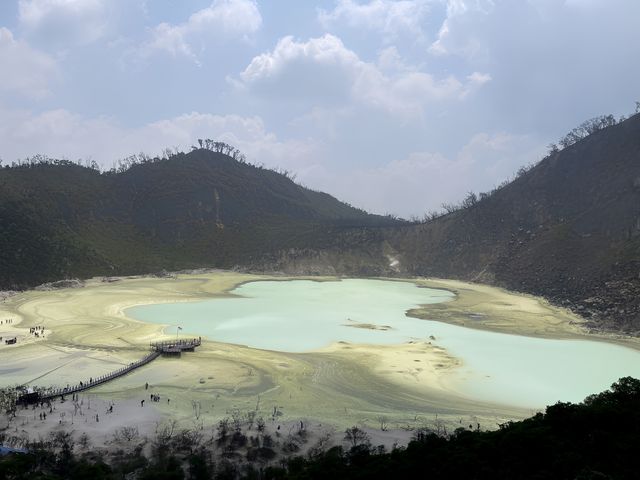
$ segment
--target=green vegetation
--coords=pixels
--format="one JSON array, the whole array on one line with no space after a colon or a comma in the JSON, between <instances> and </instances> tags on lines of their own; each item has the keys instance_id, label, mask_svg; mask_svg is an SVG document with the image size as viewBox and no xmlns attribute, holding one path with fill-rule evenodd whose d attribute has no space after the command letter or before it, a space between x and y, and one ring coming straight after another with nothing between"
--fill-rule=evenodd
<instances>
[{"instance_id":1,"label":"green vegetation","mask_svg":"<svg viewBox=\"0 0 640 480\"><path fill-rule=\"evenodd\" d=\"M610 391L590 396L582 404L561 403L548 407L545 412L523 421L504 424L498 431L482 432L460 427L450 438L431 432L418 432L406 449L398 449L386 454L379 454L368 445L357 445L346 451L336 447L313 458L290 460L286 469L274 470L273 478L301 479L320 478L423 478L445 479L458 478L515 479L519 478L554 479L560 478L601 479L626 479L637 478L638 469L636 448L640 441L640 381L626 376L613 385Z\"/></svg>"},{"instance_id":2,"label":"green vegetation","mask_svg":"<svg viewBox=\"0 0 640 480\"><path fill-rule=\"evenodd\" d=\"M590 396L581 404L559 403L524 421L506 423L497 431L481 432L473 425L461 427L450 435L440 431L422 430L415 432L413 441L406 447L386 452L384 448L370 445L367 434L357 427L346 429L344 447L310 448L305 455L296 454L306 434L302 426L295 434L275 440L260 428L261 419L256 420L258 436L248 436L243 432L239 415L221 421L215 436L207 441L200 430L176 430L173 423L159 428L149 450L149 456L145 456L137 431L126 429L114 436L114 444L129 445L104 457L88 448L86 435L76 440L72 434L60 431L43 440L27 445L29 453L0 456L0 478L9 480L18 479L193 479L225 478L272 479L353 479L422 478L444 479L461 478L488 479L636 479L638 471L637 447L640 442L640 380L625 377L614 383L609 391ZM9 433L0 431L0 441L7 441ZM83 443L84 454L75 453Z\"/></svg>"},{"instance_id":3,"label":"green vegetation","mask_svg":"<svg viewBox=\"0 0 640 480\"><path fill-rule=\"evenodd\" d=\"M609 115L589 120L570 132L562 150L553 151L538 163L521 169L513 180L504 182L489 193L469 193L460 204L444 205L446 212L429 213L422 224L410 224L388 216L370 215L326 194L297 185L288 171L277 172L247 162L240 152L226 143L204 140L189 153L166 150L161 158L141 154L125 159L108 172L100 172L95 164L81 166L69 161L36 157L0 170L0 289L20 289L68 278L135 274L206 267L247 269L257 271L283 271L294 274L337 274L358 276L415 275L478 281L544 297L554 304L567 307L586 318L592 328L629 333L640 332L640 219L637 207L640 201L640 115L636 114L621 122Z\"/></svg>"},{"instance_id":4,"label":"green vegetation","mask_svg":"<svg viewBox=\"0 0 640 480\"><path fill-rule=\"evenodd\" d=\"M167 151L163 157L152 158L142 154L125 159L110 171L100 173L94 165L84 166L68 161L53 160L40 156L0 169L0 285L0 289L18 289L71 277L85 278L97 275L123 275L200 267L229 267L251 264L264 256L286 250L340 248L343 232L370 226L385 226L399 224L395 219L369 214L339 201L329 195L307 189L293 182L288 172L279 173L246 162L243 155L227 144L207 140L202 142L205 148L196 148L190 153Z\"/></svg>"}]
</instances>

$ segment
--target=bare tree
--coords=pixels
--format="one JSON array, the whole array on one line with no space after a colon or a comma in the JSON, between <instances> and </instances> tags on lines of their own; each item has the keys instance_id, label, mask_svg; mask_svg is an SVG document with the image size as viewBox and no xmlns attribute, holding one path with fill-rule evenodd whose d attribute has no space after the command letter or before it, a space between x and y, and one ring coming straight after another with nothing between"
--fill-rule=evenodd
<instances>
[{"instance_id":1,"label":"bare tree","mask_svg":"<svg viewBox=\"0 0 640 480\"><path fill-rule=\"evenodd\" d=\"M135 439L139 437L139 431L137 426L126 426L118 429L114 432L113 436L115 443L121 443L125 442L128 443Z\"/></svg>"},{"instance_id":2,"label":"bare tree","mask_svg":"<svg viewBox=\"0 0 640 480\"><path fill-rule=\"evenodd\" d=\"M252 429L255 420L256 412L255 410L251 410L246 413L248 429Z\"/></svg>"},{"instance_id":3,"label":"bare tree","mask_svg":"<svg viewBox=\"0 0 640 480\"><path fill-rule=\"evenodd\" d=\"M349 442L353 447L364 444L368 444L370 440L369 435L363 430L356 426L353 426L345 430L345 435L344 440Z\"/></svg>"},{"instance_id":4,"label":"bare tree","mask_svg":"<svg viewBox=\"0 0 640 480\"><path fill-rule=\"evenodd\" d=\"M217 429L218 437L217 439L219 443L224 443L226 440L228 436L229 430L229 420L226 416L225 418L221 419L218 423Z\"/></svg>"},{"instance_id":5,"label":"bare tree","mask_svg":"<svg viewBox=\"0 0 640 480\"><path fill-rule=\"evenodd\" d=\"M587 120L577 127L573 129L562 138L559 143L562 148L566 148L574 144L592 134L596 132L617 124L615 117L612 114L600 116Z\"/></svg>"},{"instance_id":6,"label":"bare tree","mask_svg":"<svg viewBox=\"0 0 640 480\"><path fill-rule=\"evenodd\" d=\"M460 209L461 208L457 205L449 203L442 203L441 207L448 213L453 213Z\"/></svg>"},{"instance_id":7,"label":"bare tree","mask_svg":"<svg viewBox=\"0 0 640 480\"><path fill-rule=\"evenodd\" d=\"M382 415L381 414L378 418L379 424L380 422L380 427L381 431L386 431L387 429L388 419L386 416Z\"/></svg>"},{"instance_id":8,"label":"bare tree","mask_svg":"<svg viewBox=\"0 0 640 480\"><path fill-rule=\"evenodd\" d=\"M265 422L263 417L259 417L256 421L256 426L257 430L261 433L264 432L265 428Z\"/></svg>"},{"instance_id":9,"label":"bare tree","mask_svg":"<svg viewBox=\"0 0 640 480\"><path fill-rule=\"evenodd\" d=\"M468 208L476 204L478 200L477 196L474 192L470 191L465 198L462 203L462 207L464 208Z\"/></svg>"},{"instance_id":10,"label":"bare tree","mask_svg":"<svg viewBox=\"0 0 640 480\"><path fill-rule=\"evenodd\" d=\"M157 423L155 432L156 436L155 440L156 444L164 446L168 445L173 437L177 424L177 420L171 420L166 423Z\"/></svg>"}]
</instances>

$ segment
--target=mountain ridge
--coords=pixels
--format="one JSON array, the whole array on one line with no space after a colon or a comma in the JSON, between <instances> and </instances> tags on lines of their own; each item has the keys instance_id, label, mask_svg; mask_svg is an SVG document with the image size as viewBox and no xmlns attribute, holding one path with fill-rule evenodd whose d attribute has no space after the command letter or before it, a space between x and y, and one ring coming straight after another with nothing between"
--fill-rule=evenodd
<instances>
[{"instance_id":1,"label":"mountain ridge","mask_svg":"<svg viewBox=\"0 0 640 480\"><path fill-rule=\"evenodd\" d=\"M464 207L419 225L367 213L327 195L298 185L285 175L248 164L217 152L200 149L134 165L120 172L103 173L68 163L0 169L0 230L9 233L0 237L0 288L22 288L63 278L142 273L205 267L230 268L298 274L327 274L361 276L438 276L485 283L544 297L585 317L592 328L632 333L640 331L640 114L592 133L552 153L511 182L468 203Z\"/></svg>"},{"instance_id":2,"label":"mountain ridge","mask_svg":"<svg viewBox=\"0 0 640 480\"><path fill-rule=\"evenodd\" d=\"M544 296L561 305L572 306L582 315L617 329L637 331L640 326L640 306L637 295L640 291L640 128L640 114L623 122L594 133L561 151L553 153L515 180L476 204L423 225L399 228L403 233L392 232L389 241L402 256L402 263L410 274L449 276L494 284L511 289ZM626 299L617 298L616 289L621 289Z\"/></svg>"},{"instance_id":3,"label":"mountain ridge","mask_svg":"<svg viewBox=\"0 0 640 480\"><path fill-rule=\"evenodd\" d=\"M638 334L640 330L640 114L593 132L558 151L553 151L536 165L523 171L518 177L493 191L458 208L420 224L402 225L377 230L367 229L359 231L361 244L371 252L371 245L377 245L378 261L387 275L440 277L485 283L546 298L554 304L565 307L586 318L589 329ZM339 273L339 251L308 251L271 255L253 268L298 273L312 271L328 274ZM346 241L349 253L358 246Z\"/></svg>"},{"instance_id":4,"label":"mountain ridge","mask_svg":"<svg viewBox=\"0 0 640 480\"><path fill-rule=\"evenodd\" d=\"M0 241L0 288L21 288L66 277L142 273L165 269L175 270L204 266L228 268L279 248L308 247L322 248L332 243L331 229L399 224L395 219L370 214L341 202L327 194L312 191L295 183L285 175L237 161L221 153L200 149L187 154L179 153L170 158L132 166L124 171L104 173L67 162L57 165L46 163L0 170L0 229L6 233Z\"/></svg>"}]
</instances>

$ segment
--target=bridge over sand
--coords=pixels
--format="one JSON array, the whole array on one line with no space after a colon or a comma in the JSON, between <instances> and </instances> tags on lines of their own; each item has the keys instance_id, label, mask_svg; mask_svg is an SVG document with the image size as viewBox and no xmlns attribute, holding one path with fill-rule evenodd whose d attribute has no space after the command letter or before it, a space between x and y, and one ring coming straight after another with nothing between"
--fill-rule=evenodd
<instances>
[{"instance_id":1,"label":"bridge over sand","mask_svg":"<svg viewBox=\"0 0 640 480\"><path fill-rule=\"evenodd\" d=\"M151 362L162 355L169 356L179 356L184 352L194 352L195 348L201 345L201 338L193 338L189 339L178 339L151 343L150 346L152 351L141 359L128 365L107 374L94 378L92 377L87 380L81 381L74 385L68 385L67 387L51 389L42 391L35 388L28 388L23 394L18 397L18 403L23 404L31 404L50 400L88 390L95 387L106 383L123 376Z\"/></svg>"}]
</instances>

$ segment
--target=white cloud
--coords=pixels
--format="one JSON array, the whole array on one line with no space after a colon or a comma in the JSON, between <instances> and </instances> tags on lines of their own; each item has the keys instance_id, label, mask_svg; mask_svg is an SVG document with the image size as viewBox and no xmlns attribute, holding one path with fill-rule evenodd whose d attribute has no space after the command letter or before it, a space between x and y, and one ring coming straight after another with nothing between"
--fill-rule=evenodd
<instances>
[{"instance_id":1,"label":"white cloud","mask_svg":"<svg viewBox=\"0 0 640 480\"><path fill-rule=\"evenodd\" d=\"M351 28L373 30L383 35L386 41L390 41L401 35L410 35L416 40L420 40L424 35L422 24L429 10L429 0L403 0L399 1L385 0L372 0L367 3L361 3L351 0L339 0L332 11L318 10L318 20L325 29L329 29L335 26L345 25Z\"/></svg>"},{"instance_id":2,"label":"white cloud","mask_svg":"<svg viewBox=\"0 0 640 480\"><path fill-rule=\"evenodd\" d=\"M474 72L467 76L467 82L463 91L461 94L461 98L463 98L470 94L474 92L485 84L491 81L492 77L486 73Z\"/></svg>"},{"instance_id":3,"label":"white cloud","mask_svg":"<svg viewBox=\"0 0 640 480\"><path fill-rule=\"evenodd\" d=\"M50 56L32 49L26 42L15 39L11 31L4 27L0 27L0 65L2 65L2 73L0 77L0 94L18 94L32 98L40 98L46 96L49 92L49 83L52 77L56 77L58 73L56 62Z\"/></svg>"},{"instance_id":4,"label":"white cloud","mask_svg":"<svg viewBox=\"0 0 640 480\"><path fill-rule=\"evenodd\" d=\"M58 46L65 46L70 43L75 44L83 44L92 42L102 37L106 31L108 18L108 3L104 0L19 0L19 26L31 37L41 39L49 45Z\"/></svg>"},{"instance_id":5,"label":"white cloud","mask_svg":"<svg viewBox=\"0 0 640 480\"><path fill-rule=\"evenodd\" d=\"M259 94L314 102L312 107L327 103L338 104L350 100L359 104L382 109L390 113L406 117L420 115L428 104L439 101L461 99L471 91L490 79L488 75L475 72L462 82L452 75L438 78L431 74L404 67L397 51L383 51L378 65L362 61L355 52L347 48L337 36L326 34L301 43L289 36L281 39L272 51L256 56L240 75L240 86ZM394 68L390 69L390 58Z\"/></svg>"},{"instance_id":6,"label":"white cloud","mask_svg":"<svg viewBox=\"0 0 640 480\"><path fill-rule=\"evenodd\" d=\"M316 147L312 141L282 141L266 129L261 118L232 115L216 115L194 112L154 122L135 128L124 128L112 119L104 117L87 118L63 109L58 109L35 114L28 111L0 110L0 157L7 162L37 154L45 154L53 158L92 159L109 169L114 162L131 154L142 151L151 155L158 155L165 147L177 147L186 151L201 138L210 138L227 142L239 148L247 157L249 161L261 163L271 167L282 167L298 172L305 172L317 156Z\"/></svg>"},{"instance_id":7,"label":"white cloud","mask_svg":"<svg viewBox=\"0 0 640 480\"><path fill-rule=\"evenodd\" d=\"M311 100L332 102L345 100L351 84L356 81L360 71L365 65L355 53L345 48L340 39L332 35L324 35L323 37L312 39L307 42L298 42L289 36L280 39L272 52L267 52L255 57L240 75L243 86L265 93L281 97L311 99Z\"/></svg>"},{"instance_id":8,"label":"white cloud","mask_svg":"<svg viewBox=\"0 0 640 480\"><path fill-rule=\"evenodd\" d=\"M261 118L193 112L131 128L124 128L112 119L104 117L89 118L61 109L36 114L26 111L0 110L0 156L6 162L40 153L58 158L91 159L110 169L116 160L141 151L153 155L158 154L166 147L177 147L186 150L200 138L214 138L233 144L246 154L249 160L273 167L283 167L297 174L299 180L310 187L329 192L342 200L378 213L394 213L407 217L413 214L420 215L431 209L437 209L444 202L458 202L470 190L488 190L513 173L519 166L541 158L544 150L533 137L521 135L479 133L475 135L455 155L447 156L439 152L419 151L377 167L350 168L346 165L330 167L323 160L327 154L320 142L309 139L283 140L267 129Z\"/></svg>"},{"instance_id":9,"label":"white cloud","mask_svg":"<svg viewBox=\"0 0 640 480\"><path fill-rule=\"evenodd\" d=\"M175 57L184 55L199 64L198 52L194 51L194 43L196 38L242 38L256 32L262 24L262 18L255 0L216 0L208 7L193 13L186 22L175 25L167 23L161 23L151 30L151 38L141 49L142 54L148 54L154 51L163 51Z\"/></svg>"},{"instance_id":10,"label":"white cloud","mask_svg":"<svg viewBox=\"0 0 640 480\"><path fill-rule=\"evenodd\" d=\"M172 26L166 23L161 23L154 28L152 32L152 39L144 46L150 50L159 50L168 53L174 57L183 55L197 61L196 55L192 52L191 47L185 37L185 30L178 26Z\"/></svg>"},{"instance_id":11,"label":"white cloud","mask_svg":"<svg viewBox=\"0 0 640 480\"><path fill-rule=\"evenodd\" d=\"M415 71L416 68L406 64L399 53L398 48L392 45L381 50L378 54L378 58L377 62L378 68L382 71L387 72L410 71Z\"/></svg>"},{"instance_id":12,"label":"white cloud","mask_svg":"<svg viewBox=\"0 0 640 480\"><path fill-rule=\"evenodd\" d=\"M163 142L170 141L169 145L178 145L187 147L196 143L197 138L210 138L226 142L235 146L244 152L250 162L261 163L271 167L281 167L291 169L295 171L304 171L316 155L315 151L316 147L312 141L296 140L280 141L275 134L267 130L262 119L256 116L247 117L236 115L216 115L193 112L170 119L154 122L144 127L140 131L136 131L136 136L140 135L146 142L150 149L157 148Z\"/></svg>"},{"instance_id":13,"label":"white cloud","mask_svg":"<svg viewBox=\"0 0 640 480\"><path fill-rule=\"evenodd\" d=\"M439 38L430 48L433 63L463 63L478 71L490 71L492 80L490 85L474 98L484 97L475 116L490 116L502 123L501 127L516 131L534 131L557 137L586 118L605 113L627 113L637 94L637 85L640 78L640 63L626 60L640 57L640 31L635 20L640 17L640 3L626 0L573 0L569 1L531 0L522 2L477 0L449 0L447 16L441 28Z\"/></svg>"},{"instance_id":14,"label":"white cloud","mask_svg":"<svg viewBox=\"0 0 640 480\"><path fill-rule=\"evenodd\" d=\"M479 133L473 136L466 145L450 158L438 152L415 152L376 168L364 168L348 171L337 171L321 168L314 172L314 181L300 178L315 187L329 191L341 199L374 212L383 214L391 213L406 217L413 215L421 216L429 210L439 210L442 203L459 203L469 191L488 191L513 174L520 166L542 158L544 150L532 137L521 135Z\"/></svg>"},{"instance_id":15,"label":"white cloud","mask_svg":"<svg viewBox=\"0 0 640 480\"><path fill-rule=\"evenodd\" d=\"M452 53L459 54L468 58L486 57L489 53L484 42L472 34L466 35L462 39L457 36L457 31L465 29L465 25L477 25L482 23L491 12L495 5L494 0L447 0L447 15L440 28L436 39L429 48L430 53L437 55L444 55Z\"/></svg>"}]
</instances>

